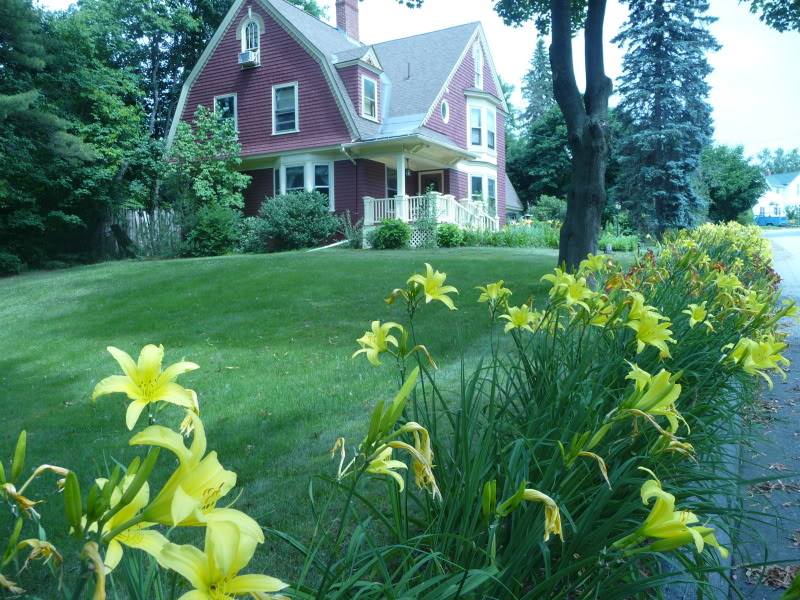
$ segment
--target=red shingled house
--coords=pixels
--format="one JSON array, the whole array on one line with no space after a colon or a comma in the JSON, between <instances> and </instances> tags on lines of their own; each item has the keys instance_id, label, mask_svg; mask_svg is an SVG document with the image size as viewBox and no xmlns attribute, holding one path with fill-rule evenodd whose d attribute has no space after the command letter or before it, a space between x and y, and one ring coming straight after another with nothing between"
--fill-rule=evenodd
<instances>
[{"instance_id":1,"label":"red shingled house","mask_svg":"<svg viewBox=\"0 0 800 600\"><path fill-rule=\"evenodd\" d=\"M505 223L506 190L504 125L507 109L481 24L474 23L367 46L359 40L359 0L336 0L337 27L330 26L283 0L236 0L183 86L170 134L170 140L180 120L190 120L199 104L211 107L234 120L242 147L243 170L253 179L245 194L247 214L255 214L266 197L295 190L317 190L328 195L332 210L364 218L366 227L389 216L413 222L420 205L420 194L431 189L440 193L439 220L494 229Z\"/></svg>"}]
</instances>

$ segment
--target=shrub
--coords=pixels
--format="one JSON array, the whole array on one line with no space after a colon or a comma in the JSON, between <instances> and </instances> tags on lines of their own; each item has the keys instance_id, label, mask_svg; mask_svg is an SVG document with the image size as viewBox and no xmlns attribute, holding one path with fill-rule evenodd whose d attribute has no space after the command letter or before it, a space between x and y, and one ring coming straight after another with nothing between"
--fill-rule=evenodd
<instances>
[{"instance_id":1,"label":"shrub","mask_svg":"<svg viewBox=\"0 0 800 600\"><path fill-rule=\"evenodd\" d=\"M247 217L240 220L239 227L239 234L238 238L237 251L243 253L257 253L265 251L261 234L262 222L258 217Z\"/></svg>"},{"instance_id":2,"label":"shrub","mask_svg":"<svg viewBox=\"0 0 800 600\"><path fill-rule=\"evenodd\" d=\"M264 203L259 213L262 224L260 232L265 249L278 251L314 247L333 238L340 229L341 225L340 219L329 211L329 201L326 195L315 192L296 192L267 199Z\"/></svg>"},{"instance_id":3,"label":"shrub","mask_svg":"<svg viewBox=\"0 0 800 600\"><path fill-rule=\"evenodd\" d=\"M344 215L341 218L341 233L349 243L349 247L353 249L361 249L364 245L364 234L363 219L360 219L354 223L350 211L345 211Z\"/></svg>"},{"instance_id":4,"label":"shrub","mask_svg":"<svg viewBox=\"0 0 800 600\"><path fill-rule=\"evenodd\" d=\"M240 228L240 216L237 210L218 205L211 205L198 210L195 225L189 232L184 244L184 256L216 256L226 254L235 250L239 236Z\"/></svg>"},{"instance_id":5,"label":"shrub","mask_svg":"<svg viewBox=\"0 0 800 600\"><path fill-rule=\"evenodd\" d=\"M370 238L371 246L375 249L399 249L408 247L410 243L412 232L410 225L398 219L385 219L381 223L373 232Z\"/></svg>"},{"instance_id":6,"label":"shrub","mask_svg":"<svg viewBox=\"0 0 800 600\"><path fill-rule=\"evenodd\" d=\"M437 233L437 242L440 247L449 248L458 247L464 244L465 240L465 232L461 228L454 224L448 223L443 223L438 226Z\"/></svg>"},{"instance_id":7,"label":"shrub","mask_svg":"<svg viewBox=\"0 0 800 600\"><path fill-rule=\"evenodd\" d=\"M531 215L535 220L542 221L557 220L563 222L566 216L567 204L565 200L552 196L546 195L542 195L531 209Z\"/></svg>"},{"instance_id":8,"label":"shrub","mask_svg":"<svg viewBox=\"0 0 800 600\"><path fill-rule=\"evenodd\" d=\"M19 274L22 270L23 264L21 260L17 255L0 251L0 276Z\"/></svg>"},{"instance_id":9,"label":"shrub","mask_svg":"<svg viewBox=\"0 0 800 600\"><path fill-rule=\"evenodd\" d=\"M602 232L598 242L599 250L602 252L606 251L606 247L610 246L613 251L634 252L637 248L639 243L639 239L637 235L617 235L607 230Z\"/></svg>"}]
</instances>

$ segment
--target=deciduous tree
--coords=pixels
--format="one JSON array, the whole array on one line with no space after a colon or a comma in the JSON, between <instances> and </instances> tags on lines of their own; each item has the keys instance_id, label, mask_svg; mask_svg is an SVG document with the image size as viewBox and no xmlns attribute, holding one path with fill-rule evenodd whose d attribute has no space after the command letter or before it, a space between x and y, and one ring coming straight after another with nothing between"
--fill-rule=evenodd
<instances>
[{"instance_id":1,"label":"deciduous tree","mask_svg":"<svg viewBox=\"0 0 800 600\"><path fill-rule=\"evenodd\" d=\"M714 221L726 221L735 220L740 214L756 205L759 198L767 189L766 181L759 167L750 163L744 156L743 146L732 147L721 145L707 148L702 154L698 177L700 190L707 196L709 204L709 218Z\"/></svg>"}]
</instances>

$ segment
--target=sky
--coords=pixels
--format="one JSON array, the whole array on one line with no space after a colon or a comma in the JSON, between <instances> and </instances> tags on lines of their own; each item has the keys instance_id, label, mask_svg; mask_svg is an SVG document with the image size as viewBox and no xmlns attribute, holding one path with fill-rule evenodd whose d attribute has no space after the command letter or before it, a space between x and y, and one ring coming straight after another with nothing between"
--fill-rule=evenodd
<instances>
[{"instance_id":1,"label":"sky","mask_svg":"<svg viewBox=\"0 0 800 600\"><path fill-rule=\"evenodd\" d=\"M800 148L800 32L779 33L764 25L737 0L711 0L709 14L719 18L711 29L723 49L708 55L713 71L710 80L716 142L744 146L747 154L753 155L763 148ZM373 43L398 38L479 20L484 26L495 65L502 79L516 86L513 103L521 108L520 82L528 67L538 33L530 22L519 28L506 27L493 9L492 0L426 0L422 8L410 9L394 0L366 0L360 3L360 27L362 42ZM613 38L625 20L627 11L619 0L609 0L605 25L605 40ZM613 80L621 74L623 51L608 42L605 46L606 71ZM71 4L71 0L38 0L39 4L51 9L62 9ZM318 0L327 10L330 20L335 18L334 0ZM582 41L579 36L574 43L574 56L580 61L583 53ZM575 64L580 86L584 81L582 65Z\"/></svg>"}]
</instances>

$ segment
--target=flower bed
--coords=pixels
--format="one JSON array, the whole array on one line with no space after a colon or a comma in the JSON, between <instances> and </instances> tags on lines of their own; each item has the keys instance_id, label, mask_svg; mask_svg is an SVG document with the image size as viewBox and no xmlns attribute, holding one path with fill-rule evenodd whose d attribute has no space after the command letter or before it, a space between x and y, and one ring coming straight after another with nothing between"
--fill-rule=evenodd
<instances>
[{"instance_id":1,"label":"flower bed","mask_svg":"<svg viewBox=\"0 0 800 600\"><path fill-rule=\"evenodd\" d=\"M83 550L63 581L69 597L78 597L85 586L97 599L106 597L106 574L134 549L153 555L162 569L151 578L160 585L169 571L182 575L187 585L173 587L174 596L194 588L193 599L281 592L299 598L640 598L674 580L692 579L703 586L709 573L724 570L724 537L742 517L722 501L737 497L737 477L725 469L728 451L748 436L738 417L753 407L760 381L782 374L784 341L777 324L783 317L796 315L795 305L781 305L766 243L756 229L730 224L680 233L626 269L604 256L589 256L574 275L557 270L544 278L551 286L545 299L516 298L501 280L481 287L473 299L486 305L487 353L479 368L464 373L458 389L447 389L437 382L436 364L414 322L419 310L454 310L470 293L448 285L445 275L428 266L389 294L387 302L399 307L396 322L373 322L354 355L398 378L397 396L377 402L356 444L340 438L332 449L336 467L326 484L311 487L318 524L316 538L297 541L275 530L267 533L306 558L306 568L286 583L264 575L240 575L265 537L257 522L227 504L235 497L236 477L208 450L196 394L176 383L177 376L198 366L184 361L161 371L162 347L145 346L137 363L119 350L109 349L124 371L99 382L94 397L120 392L129 398L128 430L148 416L150 424L134 433L130 444L150 448L143 456L93 482L88 478L92 467L79 474L46 464L24 479L25 437L23 433L8 471L0 470L0 491L17 515L0 585L13 588L13 556L48 560L51 568L59 571L61 554L45 540L29 490L32 481L51 472L63 478L65 521ZM175 455L175 472L162 486L148 485L149 473L164 450ZM175 528L204 532L205 550L169 540Z\"/></svg>"}]
</instances>

